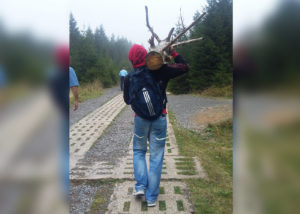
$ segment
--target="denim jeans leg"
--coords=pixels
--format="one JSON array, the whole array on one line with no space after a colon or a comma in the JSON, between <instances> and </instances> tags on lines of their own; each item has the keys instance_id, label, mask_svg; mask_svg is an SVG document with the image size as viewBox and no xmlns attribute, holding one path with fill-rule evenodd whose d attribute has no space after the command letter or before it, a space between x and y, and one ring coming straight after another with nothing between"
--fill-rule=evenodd
<instances>
[{"instance_id":1,"label":"denim jeans leg","mask_svg":"<svg viewBox=\"0 0 300 214\"><path fill-rule=\"evenodd\" d=\"M147 186L148 182L147 168L145 156L147 151L147 141L149 130L149 128L151 124L151 122L143 119L137 116L136 116L134 120L134 126L133 147L133 159L134 175L136 182L135 187L136 191L143 190L145 190Z\"/></svg>"},{"instance_id":2,"label":"denim jeans leg","mask_svg":"<svg viewBox=\"0 0 300 214\"><path fill-rule=\"evenodd\" d=\"M148 181L148 185L146 193L146 200L149 202L155 202L157 199L159 192L160 181L161 177L162 167L164 156L165 141L166 139L167 124L166 117L162 116L155 120L152 124L150 130L150 135L149 139L150 143L149 147L150 151L149 170Z\"/></svg>"},{"instance_id":3,"label":"denim jeans leg","mask_svg":"<svg viewBox=\"0 0 300 214\"><path fill-rule=\"evenodd\" d=\"M124 81L125 77L123 76L121 76L120 79L120 86L122 92L124 89Z\"/></svg>"}]
</instances>

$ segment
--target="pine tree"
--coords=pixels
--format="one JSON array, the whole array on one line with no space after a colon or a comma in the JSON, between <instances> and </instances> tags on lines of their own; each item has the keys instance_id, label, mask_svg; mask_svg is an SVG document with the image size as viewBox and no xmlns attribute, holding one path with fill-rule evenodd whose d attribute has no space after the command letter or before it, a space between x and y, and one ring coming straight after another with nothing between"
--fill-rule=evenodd
<instances>
[{"instance_id":1,"label":"pine tree","mask_svg":"<svg viewBox=\"0 0 300 214\"><path fill-rule=\"evenodd\" d=\"M189 77L189 73L183 75L171 80L168 85L168 90L172 91L175 94L188 93L190 90ZM185 27L183 18L180 11L180 15L178 19L177 23L175 27L174 36L175 37L184 30ZM188 60L190 55L190 50L189 52L190 45L186 45L188 46L184 46L176 48L176 51L182 55L187 60ZM188 33L187 33L180 38L179 38L178 42L190 39Z\"/></svg>"},{"instance_id":2,"label":"pine tree","mask_svg":"<svg viewBox=\"0 0 300 214\"><path fill-rule=\"evenodd\" d=\"M205 41L197 42L176 49L187 61L190 67L190 72L187 74L171 81L168 89L174 93L187 93L193 91L201 91L212 86L220 87L232 84L232 0L208 0L208 5L204 10L207 14L202 20L195 25L185 37L182 37L183 40L204 37ZM183 27L181 17L179 17L179 20L176 26L175 35L182 31ZM194 16L194 20L201 15L197 10Z\"/></svg>"},{"instance_id":3,"label":"pine tree","mask_svg":"<svg viewBox=\"0 0 300 214\"><path fill-rule=\"evenodd\" d=\"M195 25L191 37L194 38L202 36L205 38L205 41L192 47L191 70L191 77L190 81L192 90L200 91L211 86L215 86L219 87L232 84L232 0L223 0L219 1L215 0L210 0L206 9L207 14L202 22ZM199 13L195 13L195 18L199 16Z\"/></svg>"},{"instance_id":4,"label":"pine tree","mask_svg":"<svg viewBox=\"0 0 300 214\"><path fill-rule=\"evenodd\" d=\"M130 63L128 59L128 51L132 44L125 38L119 38L115 39L114 34L110 39L106 36L104 28L102 25L93 32L90 27L84 31L80 32L77 26L76 20L74 18L72 14L70 16L70 33L71 65L75 68L78 78L80 82L88 82L93 81L96 79L100 79L104 87L110 87L116 84L119 80L118 74L120 70L123 66L130 67Z\"/></svg>"}]
</instances>

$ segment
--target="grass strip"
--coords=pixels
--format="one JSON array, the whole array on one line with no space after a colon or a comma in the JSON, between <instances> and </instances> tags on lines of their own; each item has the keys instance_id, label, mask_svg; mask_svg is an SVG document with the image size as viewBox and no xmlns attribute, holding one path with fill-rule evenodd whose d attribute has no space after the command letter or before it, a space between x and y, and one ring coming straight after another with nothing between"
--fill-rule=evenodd
<instances>
[{"instance_id":1,"label":"grass strip","mask_svg":"<svg viewBox=\"0 0 300 214\"><path fill-rule=\"evenodd\" d=\"M166 202L164 201L159 201L159 210L161 211L165 211L166 209Z\"/></svg>"},{"instance_id":2,"label":"grass strip","mask_svg":"<svg viewBox=\"0 0 300 214\"><path fill-rule=\"evenodd\" d=\"M185 179L184 181L191 192L191 198L196 213L232 213L233 208L232 207L233 200L232 199L232 120L225 121L218 124L210 125L200 133L195 132L184 128L177 122L174 114L169 110L169 116L171 124L172 124L178 147L179 154L187 158L177 158L176 167L188 167L195 166L195 164L192 157L197 157L200 161L207 175L208 179ZM178 174L193 174L193 171L185 170ZM204 134L209 130L209 136Z\"/></svg>"},{"instance_id":3,"label":"grass strip","mask_svg":"<svg viewBox=\"0 0 300 214\"><path fill-rule=\"evenodd\" d=\"M141 211L147 211L148 210L147 203L146 201L142 201L141 204Z\"/></svg>"},{"instance_id":4,"label":"grass strip","mask_svg":"<svg viewBox=\"0 0 300 214\"><path fill-rule=\"evenodd\" d=\"M130 209L130 201L128 201L124 203L123 211L126 212L128 212Z\"/></svg>"},{"instance_id":5,"label":"grass strip","mask_svg":"<svg viewBox=\"0 0 300 214\"><path fill-rule=\"evenodd\" d=\"M180 187L178 186L174 186L174 193L177 194L182 194L181 191Z\"/></svg>"},{"instance_id":6,"label":"grass strip","mask_svg":"<svg viewBox=\"0 0 300 214\"><path fill-rule=\"evenodd\" d=\"M177 206L177 210L180 211L184 211L184 209L183 202L181 200L177 200L176 202Z\"/></svg>"},{"instance_id":7,"label":"grass strip","mask_svg":"<svg viewBox=\"0 0 300 214\"><path fill-rule=\"evenodd\" d=\"M159 194L165 194L165 192L164 187L160 187L159 190Z\"/></svg>"}]
</instances>

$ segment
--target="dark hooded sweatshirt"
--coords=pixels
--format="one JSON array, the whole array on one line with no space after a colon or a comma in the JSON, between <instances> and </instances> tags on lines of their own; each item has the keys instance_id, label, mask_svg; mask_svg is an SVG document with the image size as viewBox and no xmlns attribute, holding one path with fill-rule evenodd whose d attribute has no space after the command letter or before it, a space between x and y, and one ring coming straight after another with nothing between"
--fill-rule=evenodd
<instances>
[{"instance_id":1,"label":"dark hooded sweatshirt","mask_svg":"<svg viewBox=\"0 0 300 214\"><path fill-rule=\"evenodd\" d=\"M162 113L166 113L166 106L167 100L166 91L167 85L169 80L186 73L189 71L189 67L186 62L182 56L177 54L177 52L173 51L172 55L175 61L175 64L165 64L158 70L150 71L152 74L154 79L159 83L161 91L162 96L164 99L164 109ZM144 61L147 53L145 49L143 50L140 46L136 47L136 49L134 45L129 52L129 60L131 61L134 68L134 73L137 68L142 69L146 69ZM128 76L126 76L124 82L124 100L128 105L129 103L129 92L130 82ZM136 57L134 56L139 56L141 57ZM143 58L142 62L141 58Z\"/></svg>"}]
</instances>

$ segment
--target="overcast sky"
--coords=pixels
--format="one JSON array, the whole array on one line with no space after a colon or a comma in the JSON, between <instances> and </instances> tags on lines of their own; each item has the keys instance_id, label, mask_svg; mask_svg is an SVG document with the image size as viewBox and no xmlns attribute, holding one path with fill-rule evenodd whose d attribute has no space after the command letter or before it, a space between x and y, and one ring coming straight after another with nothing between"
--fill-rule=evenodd
<instances>
[{"instance_id":1,"label":"overcast sky","mask_svg":"<svg viewBox=\"0 0 300 214\"><path fill-rule=\"evenodd\" d=\"M162 39L166 37L170 29L175 26L178 20L180 8L182 9L182 13L185 25L190 24L196 11L202 11L206 4L206 0L0 0L0 21L9 31L13 32L28 31L37 38L51 40L58 42L68 42L69 34L68 29L68 16L71 11L78 22L80 29L86 29L89 25L93 30L98 26L103 25L107 35L110 36L113 34L125 37L135 43L139 43L148 47L147 41L151 36L145 24L145 11L144 6L148 5L150 24ZM265 19L265 18L277 8L277 3L285 0L242 0L233 2L233 27L234 38L238 37L251 28L257 28Z\"/></svg>"},{"instance_id":2,"label":"overcast sky","mask_svg":"<svg viewBox=\"0 0 300 214\"><path fill-rule=\"evenodd\" d=\"M201 11L206 5L206 0L83 0L72 0L71 11L78 23L79 29L87 29L89 25L94 30L102 24L106 33L109 37L113 34L116 36L125 37L134 43L142 44L146 47L149 46L147 42L151 35L146 26L145 9L146 4L148 7L150 24L158 36L163 39L167 36L170 29L175 26L178 20L181 8L185 26L188 25L193 21L193 17L196 11Z\"/></svg>"},{"instance_id":3,"label":"overcast sky","mask_svg":"<svg viewBox=\"0 0 300 214\"><path fill-rule=\"evenodd\" d=\"M286 0L242 0L238 1L233 1L233 39L235 43L237 41L246 34L258 28L266 19L268 17L278 8L279 3Z\"/></svg>"},{"instance_id":4,"label":"overcast sky","mask_svg":"<svg viewBox=\"0 0 300 214\"><path fill-rule=\"evenodd\" d=\"M68 20L68 16L70 9L70 0L0 0L0 23L5 27L6 31L8 31L15 34L23 31L30 33L35 39L53 41L59 43L68 42L69 34Z\"/></svg>"}]
</instances>

